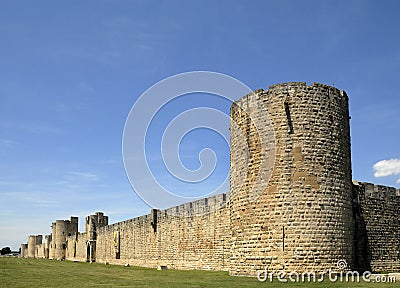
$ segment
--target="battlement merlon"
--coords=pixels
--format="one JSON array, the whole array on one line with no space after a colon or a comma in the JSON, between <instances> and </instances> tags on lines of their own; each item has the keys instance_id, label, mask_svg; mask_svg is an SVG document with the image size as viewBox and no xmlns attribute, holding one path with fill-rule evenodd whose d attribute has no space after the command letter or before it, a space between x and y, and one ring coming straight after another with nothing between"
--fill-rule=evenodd
<instances>
[{"instance_id":1,"label":"battlement merlon","mask_svg":"<svg viewBox=\"0 0 400 288\"><path fill-rule=\"evenodd\" d=\"M372 183L366 182L359 182L355 180L353 180L353 185L357 186L358 188L359 193L364 193L365 197L372 198L389 199L388 198L400 197L400 189L396 189L395 187L391 187L382 185L377 185Z\"/></svg>"},{"instance_id":2,"label":"battlement merlon","mask_svg":"<svg viewBox=\"0 0 400 288\"><path fill-rule=\"evenodd\" d=\"M276 84L269 86L269 89L263 92L272 91L276 94L279 90L285 93L289 92L290 93L292 89L301 88L299 89L304 89L308 88L310 89L315 88L319 88L323 90L328 90L333 91L336 95L336 93L348 98L347 93L343 90L341 90L333 86L328 85L316 82L312 82L311 85L307 85L307 83L305 82L287 82L283 83Z\"/></svg>"},{"instance_id":3,"label":"battlement merlon","mask_svg":"<svg viewBox=\"0 0 400 288\"><path fill-rule=\"evenodd\" d=\"M346 92L337 88L336 87L316 82L312 82L310 86L305 82L286 82L282 83L276 84L269 86L268 90L265 90L262 88L257 89L250 93L233 102L238 106L242 108L242 109L247 107L247 103L252 96L257 95L262 99L262 94L266 94L271 93L279 94L281 93L290 95L293 90L299 90L297 89L305 90L309 90L318 89L324 91L324 90L329 91L333 94L340 95L348 100L348 96ZM236 105L232 105L233 108Z\"/></svg>"},{"instance_id":4,"label":"battlement merlon","mask_svg":"<svg viewBox=\"0 0 400 288\"><path fill-rule=\"evenodd\" d=\"M162 210L160 212L170 216L200 216L206 213L212 212L221 208L226 204L227 200L227 193L219 194L189 202Z\"/></svg>"},{"instance_id":5,"label":"battlement merlon","mask_svg":"<svg viewBox=\"0 0 400 288\"><path fill-rule=\"evenodd\" d=\"M186 217L201 216L205 214L214 212L224 207L228 201L228 197L227 193L223 193L185 203L165 209L161 210L156 209L152 209L151 213L123 221L117 222L109 225L105 225L97 228L99 233L105 231L112 230L119 226L128 222L139 222L137 223L145 222L150 219L157 217L157 215L177 217ZM154 214L153 210L158 211Z\"/></svg>"}]
</instances>

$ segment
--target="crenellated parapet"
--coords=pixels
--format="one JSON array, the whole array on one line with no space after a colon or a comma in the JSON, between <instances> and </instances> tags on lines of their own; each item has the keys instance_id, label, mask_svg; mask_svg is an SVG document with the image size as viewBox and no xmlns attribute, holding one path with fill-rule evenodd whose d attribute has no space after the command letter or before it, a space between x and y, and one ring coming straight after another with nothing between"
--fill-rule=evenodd
<instances>
[{"instance_id":1,"label":"crenellated parapet","mask_svg":"<svg viewBox=\"0 0 400 288\"><path fill-rule=\"evenodd\" d=\"M160 213L168 216L185 217L197 216L207 214L215 211L224 207L227 203L227 194L220 194L216 195L186 203L176 206L160 211Z\"/></svg>"},{"instance_id":2,"label":"crenellated parapet","mask_svg":"<svg viewBox=\"0 0 400 288\"><path fill-rule=\"evenodd\" d=\"M379 272L400 270L400 202L399 189L391 187L369 183L353 181L353 202L356 233L355 236L355 249L358 269Z\"/></svg>"},{"instance_id":3,"label":"crenellated parapet","mask_svg":"<svg viewBox=\"0 0 400 288\"><path fill-rule=\"evenodd\" d=\"M392 200L396 201L396 199L400 199L400 189L395 189L397 188L381 185L377 185L372 183L364 182L353 181L353 185L357 187L359 192L359 196L368 198L372 198L385 199L389 201Z\"/></svg>"}]
</instances>

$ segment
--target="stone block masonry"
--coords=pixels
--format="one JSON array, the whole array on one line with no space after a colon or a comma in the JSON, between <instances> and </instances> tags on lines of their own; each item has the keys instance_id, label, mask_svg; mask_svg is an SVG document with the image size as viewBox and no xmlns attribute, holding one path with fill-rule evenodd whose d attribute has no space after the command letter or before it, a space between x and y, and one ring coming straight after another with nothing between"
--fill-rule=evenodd
<instances>
[{"instance_id":1,"label":"stone block masonry","mask_svg":"<svg viewBox=\"0 0 400 288\"><path fill-rule=\"evenodd\" d=\"M37 251L39 247L36 246L41 246L42 240L42 235L30 235L28 239L27 248L27 257L30 258L34 258L38 255L38 251Z\"/></svg>"},{"instance_id":2,"label":"stone block masonry","mask_svg":"<svg viewBox=\"0 0 400 288\"><path fill-rule=\"evenodd\" d=\"M354 212L356 223L355 227L357 232L355 236L356 258L358 261L356 267L359 270L367 270L376 272L395 271L400 271L400 190L395 188L371 184L372 183L359 183L354 181Z\"/></svg>"},{"instance_id":3,"label":"stone block masonry","mask_svg":"<svg viewBox=\"0 0 400 288\"><path fill-rule=\"evenodd\" d=\"M352 241L353 237L352 208L352 186L350 154L350 137L348 99L346 93L335 88L315 83L309 86L302 82L274 85L265 91L261 89L239 100L231 108L231 121L238 125L231 124L231 197L232 264L231 275L254 275L268 265L270 269L286 271L323 271L333 267L338 260L345 259L351 264L353 260ZM271 146L268 138L262 143L260 134L274 133L275 143L275 164L272 173L262 173L264 169L260 166L263 159L269 157ZM252 126L267 122L272 121L273 131L261 131ZM254 180L260 173L263 177L261 182L269 185L258 185ZM242 157L243 152L250 151L248 159ZM260 196L254 200L250 199L254 193ZM246 134L245 141L240 139ZM243 171L248 171L247 175L243 175Z\"/></svg>"},{"instance_id":4,"label":"stone block masonry","mask_svg":"<svg viewBox=\"0 0 400 288\"><path fill-rule=\"evenodd\" d=\"M25 244L26 243L20 245L20 257L24 258L28 258L28 245L27 243Z\"/></svg>"},{"instance_id":5,"label":"stone block masonry","mask_svg":"<svg viewBox=\"0 0 400 288\"><path fill-rule=\"evenodd\" d=\"M178 269L199 269L228 270L230 262L230 242L229 213L226 207L226 195L223 194L163 210L153 210L150 214L100 228L97 240L96 261L118 264L128 263L132 265L151 267L165 266Z\"/></svg>"},{"instance_id":6,"label":"stone block masonry","mask_svg":"<svg viewBox=\"0 0 400 288\"><path fill-rule=\"evenodd\" d=\"M336 268L337 260L346 260L351 269L362 271L370 270L374 272L400 270L400 228L399 223L400 191L393 188L364 183L352 182L348 98L345 92L329 86L316 83L291 82L271 86L268 90L259 89L233 103L231 111L230 191L226 194L217 195L164 210L151 210L149 214L109 225L107 216L100 212L86 217L86 232L78 233L78 219L72 216L70 220L58 220L52 224L52 234L46 236L43 245L41 235L29 237L28 244L21 244L21 256L53 259L137 265L155 268L161 266L177 269L204 269L229 271L231 275L255 276L258 271L266 268L270 271L325 272L330 268Z\"/></svg>"},{"instance_id":7,"label":"stone block masonry","mask_svg":"<svg viewBox=\"0 0 400 288\"><path fill-rule=\"evenodd\" d=\"M78 217L71 217L70 220L56 220L56 222L52 223L52 234L47 238L51 241L48 243L49 247L49 259L64 260L66 256L67 241L67 237L78 233Z\"/></svg>"}]
</instances>

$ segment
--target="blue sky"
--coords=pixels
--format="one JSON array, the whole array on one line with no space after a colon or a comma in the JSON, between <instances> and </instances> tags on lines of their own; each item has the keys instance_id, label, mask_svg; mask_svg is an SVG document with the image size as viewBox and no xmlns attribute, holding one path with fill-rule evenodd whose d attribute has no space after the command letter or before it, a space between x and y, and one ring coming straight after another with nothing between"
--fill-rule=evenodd
<instances>
[{"instance_id":1,"label":"blue sky","mask_svg":"<svg viewBox=\"0 0 400 288\"><path fill-rule=\"evenodd\" d=\"M319 82L335 86L346 91L350 97L353 179L400 187L400 158L398 130L400 126L398 85L400 73L399 1L117 1L4 1L0 2L0 173L0 247L9 246L15 249L31 234L49 234L51 221L75 215L80 217L81 228L85 216L96 211L104 211L114 222L147 213L150 209L133 191L125 174L121 152L122 135L126 118L136 99L147 89L160 80L178 73L197 70L209 70L227 74L238 79L253 89L264 88L276 83L292 81ZM185 165L196 169L198 161L191 151L205 146L200 140L207 140L222 155L218 175L226 175L229 164L226 156L229 151L225 143L208 131L196 135L198 131L184 140L181 153L188 156ZM178 108L195 103L189 97L185 105L178 101L159 115L160 126L152 125L155 140L165 118L171 117ZM219 109L228 109L226 103L219 103ZM374 167L378 161L387 160Z\"/></svg>"}]
</instances>

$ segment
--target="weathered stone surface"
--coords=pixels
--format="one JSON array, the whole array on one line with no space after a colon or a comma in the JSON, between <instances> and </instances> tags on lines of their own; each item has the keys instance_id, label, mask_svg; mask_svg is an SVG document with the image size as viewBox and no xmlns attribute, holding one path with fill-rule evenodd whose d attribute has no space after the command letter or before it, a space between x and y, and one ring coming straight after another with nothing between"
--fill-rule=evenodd
<instances>
[{"instance_id":1,"label":"weathered stone surface","mask_svg":"<svg viewBox=\"0 0 400 288\"><path fill-rule=\"evenodd\" d=\"M248 95L238 101L231 111L231 119L240 129L231 124L231 193L233 193L231 200L232 264L230 271L231 275L255 275L256 271L272 264L271 270L299 271L323 271L335 266L338 260L343 259L352 262L352 248L353 231L351 203L352 189L351 174L348 99L345 93L335 88L320 84L308 85L296 82L274 85L268 90ZM263 175L263 182L269 182L267 188L252 182L260 171L256 168L264 157L268 157L269 144L259 146L258 139L260 134L273 132L257 130L250 124L269 121L273 123L275 143L275 164L270 180L267 174ZM250 158L243 159L242 154L248 148ZM251 202L251 194L261 195L255 200ZM241 139L244 132L247 136L245 140ZM242 171L248 171L247 175Z\"/></svg>"},{"instance_id":2,"label":"weathered stone surface","mask_svg":"<svg viewBox=\"0 0 400 288\"><path fill-rule=\"evenodd\" d=\"M356 182L354 185L354 213L356 221L356 234L355 243L357 259L357 268L360 270L367 270L376 272L395 271L400 271L400 197L398 194L398 189L369 183L360 183Z\"/></svg>"},{"instance_id":3,"label":"weathered stone surface","mask_svg":"<svg viewBox=\"0 0 400 288\"><path fill-rule=\"evenodd\" d=\"M230 192L163 210L152 210L150 214L108 225L108 217L99 212L86 218L86 233L78 233L78 219L72 216L70 220L58 220L52 224L52 234L45 237L45 243L41 244L42 236L30 236L27 244L21 244L21 256L79 261L88 261L181 269L208 269L229 271L231 275L254 275L268 266L269 271L323 272L335 267L338 260L346 260L351 269L378 271L400 271L400 210L400 191L393 188L364 183L352 182L348 98L345 92L326 85L315 83L308 86L303 81L272 85L268 90L259 89L235 102L231 108L231 143Z\"/></svg>"},{"instance_id":4,"label":"weathered stone surface","mask_svg":"<svg viewBox=\"0 0 400 288\"><path fill-rule=\"evenodd\" d=\"M225 205L226 201L225 194L215 196L171 208L146 215L100 228L97 241L96 261L118 264L128 263L132 265L137 265L151 267L165 266L177 269L203 269L228 270L229 264L229 245L230 241L229 214ZM113 244L115 231L119 233L119 260ZM203 215L202 211L213 211ZM155 230L152 221L157 223Z\"/></svg>"}]
</instances>

